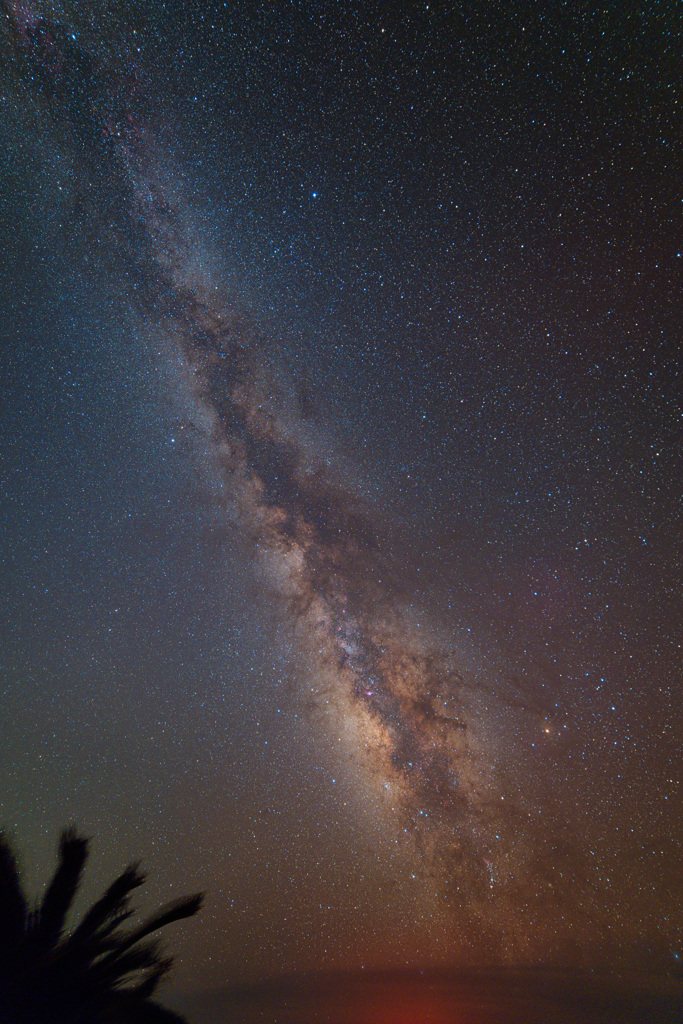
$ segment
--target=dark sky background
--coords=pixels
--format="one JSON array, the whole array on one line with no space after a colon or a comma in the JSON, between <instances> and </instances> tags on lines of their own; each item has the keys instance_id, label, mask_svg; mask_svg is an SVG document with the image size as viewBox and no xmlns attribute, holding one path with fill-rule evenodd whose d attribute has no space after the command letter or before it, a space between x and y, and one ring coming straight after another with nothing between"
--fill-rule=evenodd
<instances>
[{"instance_id":1,"label":"dark sky background","mask_svg":"<svg viewBox=\"0 0 683 1024\"><path fill-rule=\"evenodd\" d=\"M683 13L672 3L570 3L5 4L2 11L0 121L1 457L0 821L21 846L27 879L36 891L50 872L58 830L73 821L95 838L87 897L134 857L149 866L148 902L200 888L208 893L202 914L170 936L179 959L169 991L216 986L304 969L448 964L603 963L672 970L683 952L681 749L681 497L683 426L681 375Z\"/></svg>"}]
</instances>

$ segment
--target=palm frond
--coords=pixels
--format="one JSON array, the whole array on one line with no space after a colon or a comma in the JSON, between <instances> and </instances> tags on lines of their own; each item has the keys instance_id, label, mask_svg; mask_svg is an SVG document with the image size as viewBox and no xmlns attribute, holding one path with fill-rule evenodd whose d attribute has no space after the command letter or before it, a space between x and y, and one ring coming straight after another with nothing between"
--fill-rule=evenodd
<instances>
[{"instance_id":1,"label":"palm frond","mask_svg":"<svg viewBox=\"0 0 683 1024\"><path fill-rule=\"evenodd\" d=\"M138 928L125 937L118 947L117 953L127 949L131 947L151 933L171 923L193 916L200 908L203 901L203 892L171 902L164 906Z\"/></svg>"},{"instance_id":2,"label":"palm frond","mask_svg":"<svg viewBox=\"0 0 683 1024\"><path fill-rule=\"evenodd\" d=\"M130 989L131 994L142 1000L148 999L155 991L159 983L172 967L174 961L172 957L168 957L159 961L158 966L141 981Z\"/></svg>"},{"instance_id":3,"label":"palm frond","mask_svg":"<svg viewBox=\"0 0 683 1024\"><path fill-rule=\"evenodd\" d=\"M142 971L150 970L155 974L163 962L159 952L159 942L155 940L148 943L137 945L133 948L121 952L117 951L111 955L101 960L91 968L90 974L97 984L109 987L118 987L130 980L130 976Z\"/></svg>"},{"instance_id":4,"label":"palm frond","mask_svg":"<svg viewBox=\"0 0 683 1024\"><path fill-rule=\"evenodd\" d=\"M182 1018L149 1001L160 981L170 968L173 960L162 956L158 939L148 937L166 925L194 915L202 903L201 893L169 903L128 933L121 928L134 913L128 903L132 892L145 881L145 874L133 863L120 875L86 913L71 936L63 937L67 917L80 883L88 852L88 840L69 830L61 835L58 866L40 904L29 910L22 888L14 854L6 838L0 834L0 1022L35 1024L103 1020L143 1024L185 1024Z\"/></svg>"},{"instance_id":5,"label":"palm frond","mask_svg":"<svg viewBox=\"0 0 683 1024\"><path fill-rule=\"evenodd\" d=\"M132 891L144 883L146 876L139 868L139 864L131 864L109 887L101 898L87 912L69 940L72 944L76 945L84 942L103 930L107 934L111 931L130 915L127 909L129 897ZM112 928L112 922L116 922Z\"/></svg>"},{"instance_id":6,"label":"palm frond","mask_svg":"<svg viewBox=\"0 0 683 1024\"><path fill-rule=\"evenodd\" d=\"M121 936L116 934L118 928L134 914L134 910L126 910L118 914L93 934L76 939L73 935L61 943L53 953L53 958L59 961L62 970L87 969L103 957L115 951L120 944Z\"/></svg>"},{"instance_id":7,"label":"palm frond","mask_svg":"<svg viewBox=\"0 0 683 1024\"><path fill-rule=\"evenodd\" d=\"M120 942L121 937L113 934L123 923L131 918L136 912L132 909L126 909L115 915L92 936L92 940L102 941L106 940L116 943Z\"/></svg>"},{"instance_id":8,"label":"palm frond","mask_svg":"<svg viewBox=\"0 0 683 1024\"><path fill-rule=\"evenodd\" d=\"M5 835L0 832L0 948L14 949L25 932L28 916L28 908L21 884L16 858Z\"/></svg>"},{"instance_id":9,"label":"palm frond","mask_svg":"<svg viewBox=\"0 0 683 1024\"><path fill-rule=\"evenodd\" d=\"M67 915L79 886L83 869L88 855L88 840L77 835L72 829L62 834L59 848L60 861L37 913L34 928L34 938L38 946L44 949L50 948L58 942L64 927Z\"/></svg>"}]
</instances>

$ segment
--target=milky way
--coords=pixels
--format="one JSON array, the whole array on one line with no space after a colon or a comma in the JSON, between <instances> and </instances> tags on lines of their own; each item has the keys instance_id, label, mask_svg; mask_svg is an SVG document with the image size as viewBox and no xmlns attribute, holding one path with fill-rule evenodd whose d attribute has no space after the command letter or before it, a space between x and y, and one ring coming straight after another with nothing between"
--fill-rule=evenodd
<instances>
[{"instance_id":1,"label":"milky way","mask_svg":"<svg viewBox=\"0 0 683 1024\"><path fill-rule=\"evenodd\" d=\"M505 958L548 949L550 941L560 944L587 920L599 928L597 885L560 821L538 824L537 794L524 789L524 774L502 773L496 737L520 720L554 730L547 706L528 693L520 703L507 680L473 670L458 645L443 639L447 628L434 610L419 612L401 565L411 557L392 536L388 516L377 511L354 484L352 471L315 451L316 420L304 387L289 381L250 318L223 294L220 276L202 269L202 237L183 198L184 185L164 161L151 121L132 113L140 86L119 76L109 85L102 60L24 13L13 28L19 72L34 75L41 103L52 119L56 142L72 159L74 188L87 257L123 286L131 304L160 342L175 388L180 430L188 439L225 528L234 527L243 549L252 552L255 579L264 605L273 609L295 653L300 678L294 699L312 716L331 747L352 761L358 782L358 815L378 816L389 835L397 837L411 866L444 901L463 934ZM284 416L273 395L284 389L289 413Z\"/></svg>"},{"instance_id":2,"label":"milky way","mask_svg":"<svg viewBox=\"0 0 683 1024\"><path fill-rule=\"evenodd\" d=\"M491 932L516 932L513 914L500 919L500 908L507 899L519 900L522 888L527 909L533 900L564 903L570 884L566 864L555 855L553 868L543 864L538 841L531 843L529 817L517 803L514 792L496 778L489 747L479 733L489 710L500 713L501 697L483 693L461 673L455 654L425 642L407 613L407 597L395 567L383 555L380 531L357 499L309 456L268 409L269 401L255 370L255 354L244 348L227 312L218 312L175 279L171 289L176 310L167 323L173 351L181 352L185 383L196 410L186 424L196 441L201 437L226 520L236 523L254 554L254 567L266 603L276 602L279 614L290 629L301 660L301 699L331 736L338 735L360 768L367 792L359 798L371 801L404 834L420 871L433 876L438 888L447 888L461 914L491 943ZM494 873L498 889L498 904L492 908L488 892Z\"/></svg>"},{"instance_id":3,"label":"milky way","mask_svg":"<svg viewBox=\"0 0 683 1024\"><path fill-rule=\"evenodd\" d=\"M510 778L499 778L486 727L491 718L515 717L514 695L500 679L496 692L464 669L455 650L432 638L443 631L437 620L415 624L410 593L401 579L401 553L390 555L388 530L359 494L301 439L301 425L306 419L306 396L292 383L288 397L294 416L281 416L272 395L278 391L277 367L268 366L257 333L237 310L214 300L219 285L196 274L196 233L183 222L178 199L166 197L160 176L154 176L153 140L145 139L145 175L133 168L127 152L123 164L133 200L130 220L142 230L136 238L139 278L135 284L145 310L160 327L179 383L180 427L192 440L226 524L233 523L250 551L262 596L289 630L300 664L299 698L331 741L338 740L360 770L358 805L373 808L400 839L413 866L447 901L469 941L510 957L548 942L547 927L562 942L562 920L571 906L571 922L597 914L595 892L572 844L542 832ZM529 696L521 709L533 722L548 713Z\"/></svg>"}]
</instances>

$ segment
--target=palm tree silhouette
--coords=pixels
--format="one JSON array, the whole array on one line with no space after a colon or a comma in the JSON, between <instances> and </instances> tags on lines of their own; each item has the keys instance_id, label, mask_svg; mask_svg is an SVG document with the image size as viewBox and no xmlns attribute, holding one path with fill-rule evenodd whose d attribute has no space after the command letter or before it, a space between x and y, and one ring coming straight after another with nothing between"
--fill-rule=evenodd
<instances>
[{"instance_id":1,"label":"palm tree silhouette","mask_svg":"<svg viewBox=\"0 0 683 1024\"><path fill-rule=\"evenodd\" d=\"M168 904L142 924L130 930L122 928L134 912L129 906L130 894L146 880L137 863L129 866L93 904L70 935L65 933L66 920L79 886L89 851L88 839L66 830L60 838L58 866L41 902L32 910L23 890L15 856L5 836L0 832L0 1024L147 1024L182 1024L183 1019L149 999L173 962L161 954L158 940L142 941L165 925L194 915L202 903L201 893Z\"/></svg>"}]
</instances>

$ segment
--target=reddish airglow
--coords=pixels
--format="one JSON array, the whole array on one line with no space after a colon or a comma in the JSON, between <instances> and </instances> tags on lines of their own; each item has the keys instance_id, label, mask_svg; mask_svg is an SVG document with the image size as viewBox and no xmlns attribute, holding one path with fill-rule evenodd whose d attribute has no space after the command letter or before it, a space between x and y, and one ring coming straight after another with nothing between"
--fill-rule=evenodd
<instances>
[{"instance_id":1,"label":"reddish airglow","mask_svg":"<svg viewBox=\"0 0 683 1024\"><path fill-rule=\"evenodd\" d=\"M306 978L290 978L245 990L235 990L232 1001L225 1004L228 1020L238 1019L247 1024L275 1020L283 1024L590 1024L645 1024L655 1020L680 1019L681 985L659 987L644 978L628 983L623 979L575 974L565 977L558 973L489 973L462 975L418 970L405 972L362 972Z\"/></svg>"},{"instance_id":2,"label":"reddish airglow","mask_svg":"<svg viewBox=\"0 0 683 1024\"><path fill-rule=\"evenodd\" d=\"M495 1008L483 1005L480 1000L471 1001L466 990L456 993L439 985L420 984L416 981L397 980L392 984L385 981L370 982L369 986L354 986L347 992L335 992L332 1001L336 1020L341 1024L488 1024L499 1019L495 1014ZM305 1020L307 1024L329 1019L330 1004L326 1003L325 1012L321 1013L321 1004L315 999L315 1006L305 999L297 1003L292 1022Z\"/></svg>"},{"instance_id":3,"label":"reddish airglow","mask_svg":"<svg viewBox=\"0 0 683 1024\"><path fill-rule=\"evenodd\" d=\"M355 1008L357 1012L347 1019L354 1024L470 1024L473 1020L470 1014L447 1004L435 993L409 994L402 992L390 997L389 1001L379 1005L372 1003Z\"/></svg>"}]
</instances>

